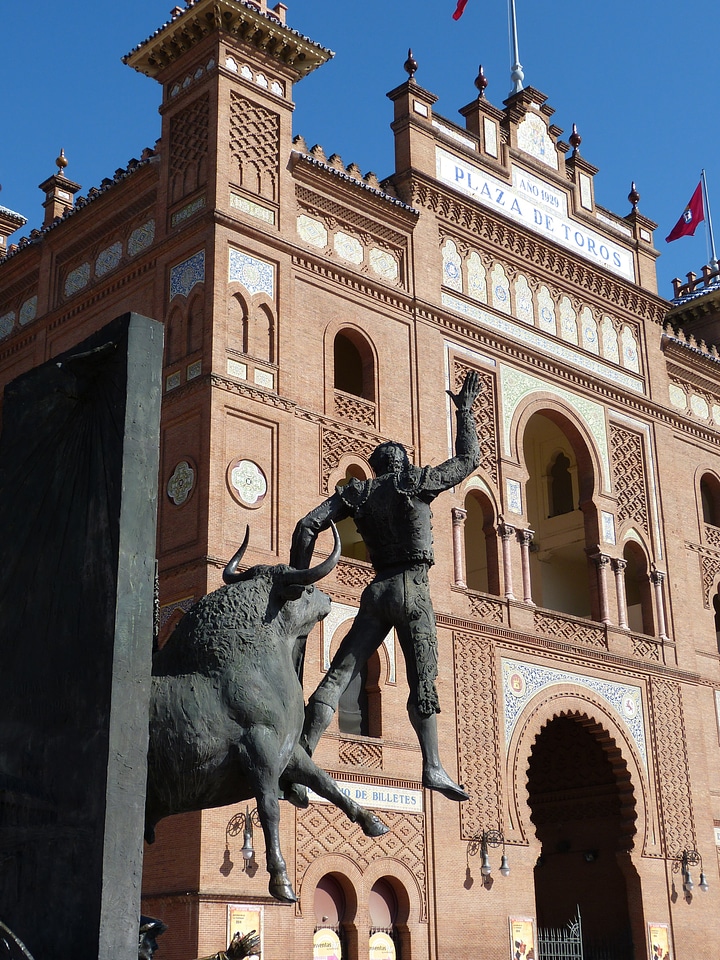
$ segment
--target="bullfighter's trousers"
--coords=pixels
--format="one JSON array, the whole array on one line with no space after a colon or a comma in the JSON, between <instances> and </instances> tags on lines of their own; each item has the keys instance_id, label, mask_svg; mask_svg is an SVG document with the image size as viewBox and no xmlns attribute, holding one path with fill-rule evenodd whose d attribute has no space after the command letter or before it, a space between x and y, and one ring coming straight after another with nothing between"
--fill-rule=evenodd
<instances>
[{"instance_id":1,"label":"bullfighter's trousers","mask_svg":"<svg viewBox=\"0 0 720 960\"><path fill-rule=\"evenodd\" d=\"M440 712L436 684L438 665L436 622L430 599L427 564L421 563L405 567L394 567L378 573L362 594L358 613L349 631L340 644L327 673L310 699L336 709L341 695L380 645L390 629L395 628L404 657L409 688L408 709L413 709L422 718Z\"/></svg>"}]
</instances>

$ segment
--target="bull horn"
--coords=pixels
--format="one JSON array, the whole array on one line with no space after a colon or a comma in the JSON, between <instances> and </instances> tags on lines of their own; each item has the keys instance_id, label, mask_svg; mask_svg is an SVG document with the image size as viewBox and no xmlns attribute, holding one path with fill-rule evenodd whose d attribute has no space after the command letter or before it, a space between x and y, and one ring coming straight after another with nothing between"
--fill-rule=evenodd
<instances>
[{"instance_id":1,"label":"bull horn","mask_svg":"<svg viewBox=\"0 0 720 960\"><path fill-rule=\"evenodd\" d=\"M333 533L334 545L332 553L323 561L319 565L305 570L293 568L283 575L282 579L283 585L292 585L303 586L313 584L329 574L336 565L341 553L341 540L335 523L331 521L330 525Z\"/></svg>"},{"instance_id":2,"label":"bull horn","mask_svg":"<svg viewBox=\"0 0 720 960\"><path fill-rule=\"evenodd\" d=\"M228 585L240 581L242 574L238 574L238 567L245 553L249 540L249 523L246 527L246 531L244 539L240 547L226 566L223 572L223 581Z\"/></svg>"}]
</instances>

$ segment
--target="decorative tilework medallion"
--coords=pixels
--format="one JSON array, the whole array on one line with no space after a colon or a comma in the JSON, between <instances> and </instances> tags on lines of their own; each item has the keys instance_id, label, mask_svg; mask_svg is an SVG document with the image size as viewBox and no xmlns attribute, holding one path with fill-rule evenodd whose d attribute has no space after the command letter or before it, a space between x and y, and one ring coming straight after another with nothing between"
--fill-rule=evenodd
<instances>
[{"instance_id":1,"label":"decorative tilework medallion","mask_svg":"<svg viewBox=\"0 0 720 960\"><path fill-rule=\"evenodd\" d=\"M369 262L372 270L378 275L389 281L395 281L398 276L398 264L396 259L387 251L376 248L371 248L369 255Z\"/></svg>"},{"instance_id":2,"label":"decorative tilework medallion","mask_svg":"<svg viewBox=\"0 0 720 960\"><path fill-rule=\"evenodd\" d=\"M443 284L452 289L462 292L462 282L461 259L457 249L456 245L452 240L448 239L442 248Z\"/></svg>"},{"instance_id":3,"label":"decorative tilework medallion","mask_svg":"<svg viewBox=\"0 0 720 960\"><path fill-rule=\"evenodd\" d=\"M694 415L701 419L706 420L709 418L709 407L707 401L701 396L693 393L690 398L690 406Z\"/></svg>"},{"instance_id":4,"label":"decorative tilework medallion","mask_svg":"<svg viewBox=\"0 0 720 960\"><path fill-rule=\"evenodd\" d=\"M170 391L179 387L181 383L181 375L179 371L177 371L167 376L166 381L166 391Z\"/></svg>"},{"instance_id":5,"label":"decorative tilework medallion","mask_svg":"<svg viewBox=\"0 0 720 960\"><path fill-rule=\"evenodd\" d=\"M202 367L202 360L197 360L187 366L186 371L186 379L189 381L198 377L201 375Z\"/></svg>"},{"instance_id":6,"label":"decorative tilework medallion","mask_svg":"<svg viewBox=\"0 0 720 960\"><path fill-rule=\"evenodd\" d=\"M151 219L146 223L132 231L128 239L127 250L129 256L134 256L151 245L154 241L155 229L155 220Z\"/></svg>"},{"instance_id":7,"label":"decorative tilework medallion","mask_svg":"<svg viewBox=\"0 0 720 960\"><path fill-rule=\"evenodd\" d=\"M161 630L169 620L176 610L182 610L183 614L187 612L194 605L195 597L187 597L176 601L165 604L160 607L160 625Z\"/></svg>"},{"instance_id":8,"label":"decorative tilework medallion","mask_svg":"<svg viewBox=\"0 0 720 960\"><path fill-rule=\"evenodd\" d=\"M240 250L229 248L229 271L228 278L229 282L240 282L251 295L264 292L271 299L274 295L274 270L272 264L254 257Z\"/></svg>"},{"instance_id":9,"label":"decorative tilework medallion","mask_svg":"<svg viewBox=\"0 0 720 960\"><path fill-rule=\"evenodd\" d=\"M505 729L505 743L507 751L519 716L533 697L548 688L570 684L586 688L604 700L630 734L647 770L647 750L643 717L642 693L640 687L610 681L536 664L532 664L503 658L501 662L503 690Z\"/></svg>"},{"instance_id":10,"label":"decorative tilework medallion","mask_svg":"<svg viewBox=\"0 0 720 960\"><path fill-rule=\"evenodd\" d=\"M247 364L228 358L227 363L227 371L230 376L240 379L247 379Z\"/></svg>"},{"instance_id":11,"label":"decorative tilework medallion","mask_svg":"<svg viewBox=\"0 0 720 960\"><path fill-rule=\"evenodd\" d=\"M674 383L670 383L669 388L669 398L671 405L677 409L684 411L687 406L687 395L681 387Z\"/></svg>"},{"instance_id":12,"label":"decorative tilework medallion","mask_svg":"<svg viewBox=\"0 0 720 960\"><path fill-rule=\"evenodd\" d=\"M297 227L298 235L307 243L314 246L323 248L327 246L328 238L327 230L321 221L314 219L302 213L297 219Z\"/></svg>"},{"instance_id":13,"label":"decorative tilework medallion","mask_svg":"<svg viewBox=\"0 0 720 960\"><path fill-rule=\"evenodd\" d=\"M19 322L22 327L35 319L37 312L37 296L33 296L23 302L19 314Z\"/></svg>"},{"instance_id":14,"label":"decorative tilework medallion","mask_svg":"<svg viewBox=\"0 0 720 960\"><path fill-rule=\"evenodd\" d=\"M186 502L194 486L195 478L195 472L191 466L187 461L180 461L176 466L174 471L167 484L167 492L168 496L175 505L180 506Z\"/></svg>"},{"instance_id":15,"label":"decorative tilework medallion","mask_svg":"<svg viewBox=\"0 0 720 960\"><path fill-rule=\"evenodd\" d=\"M70 272L67 276L64 287L64 294L68 297L81 290L88 284L90 276L90 263L84 263Z\"/></svg>"},{"instance_id":16,"label":"decorative tilework medallion","mask_svg":"<svg viewBox=\"0 0 720 960\"><path fill-rule=\"evenodd\" d=\"M205 281L205 251L201 250L186 260L172 267L170 274L170 300L179 295L187 297L194 286Z\"/></svg>"},{"instance_id":17,"label":"decorative tilework medallion","mask_svg":"<svg viewBox=\"0 0 720 960\"><path fill-rule=\"evenodd\" d=\"M10 335L14 327L16 316L14 310L0 316L0 338L4 338Z\"/></svg>"},{"instance_id":18,"label":"decorative tilework medallion","mask_svg":"<svg viewBox=\"0 0 720 960\"><path fill-rule=\"evenodd\" d=\"M254 381L257 385L266 389L273 390L274 388L274 375L270 372L258 369L256 369L254 373Z\"/></svg>"},{"instance_id":19,"label":"decorative tilework medallion","mask_svg":"<svg viewBox=\"0 0 720 960\"><path fill-rule=\"evenodd\" d=\"M229 488L235 499L245 507L256 508L260 507L266 496L268 488L266 476L260 467L254 461L239 459L230 463L227 473Z\"/></svg>"},{"instance_id":20,"label":"decorative tilework medallion","mask_svg":"<svg viewBox=\"0 0 720 960\"><path fill-rule=\"evenodd\" d=\"M468 295L472 298L483 303L487 303L487 285L485 268L478 253L473 251L467 259Z\"/></svg>"},{"instance_id":21,"label":"decorative tilework medallion","mask_svg":"<svg viewBox=\"0 0 720 960\"><path fill-rule=\"evenodd\" d=\"M507 479L506 482L507 510L517 515L522 515L522 491L520 482L512 479Z\"/></svg>"},{"instance_id":22,"label":"decorative tilework medallion","mask_svg":"<svg viewBox=\"0 0 720 960\"><path fill-rule=\"evenodd\" d=\"M536 114L528 113L517 128L517 147L553 169L558 170L558 158L557 151L544 123Z\"/></svg>"},{"instance_id":23,"label":"decorative tilework medallion","mask_svg":"<svg viewBox=\"0 0 720 960\"><path fill-rule=\"evenodd\" d=\"M99 277L103 276L117 267L120 262L122 256L123 246L119 240L99 253L95 263L95 274Z\"/></svg>"},{"instance_id":24,"label":"decorative tilework medallion","mask_svg":"<svg viewBox=\"0 0 720 960\"><path fill-rule=\"evenodd\" d=\"M494 158L498 158L498 148L497 127L495 123L488 118L484 118L483 123L483 127L486 153Z\"/></svg>"},{"instance_id":25,"label":"decorative tilework medallion","mask_svg":"<svg viewBox=\"0 0 720 960\"><path fill-rule=\"evenodd\" d=\"M334 237L334 248L340 257L354 264L358 265L362 262L364 255L362 244L356 238L338 230Z\"/></svg>"}]
</instances>

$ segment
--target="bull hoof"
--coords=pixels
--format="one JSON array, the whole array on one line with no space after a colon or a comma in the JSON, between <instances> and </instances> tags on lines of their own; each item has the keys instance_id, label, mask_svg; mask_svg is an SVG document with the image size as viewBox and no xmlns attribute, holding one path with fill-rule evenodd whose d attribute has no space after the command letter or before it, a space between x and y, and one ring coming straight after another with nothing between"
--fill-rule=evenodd
<instances>
[{"instance_id":1,"label":"bull hoof","mask_svg":"<svg viewBox=\"0 0 720 960\"><path fill-rule=\"evenodd\" d=\"M292 886L288 879L271 879L269 885L269 893L277 900L286 903L293 903L297 902L297 898L294 893Z\"/></svg>"},{"instance_id":2,"label":"bull hoof","mask_svg":"<svg viewBox=\"0 0 720 960\"><path fill-rule=\"evenodd\" d=\"M144 834L145 841L149 844L153 844L155 841L155 831L154 826L146 825L145 829Z\"/></svg>"},{"instance_id":3,"label":"bull hoof","mask_svg":"<svg viewBox=\"0 0 720 960\"><path fill-rule=\"evenodd\" d=\"M367 814L357 820L365 835L371 837L378 837L387 833L389 829L379 818L372 814Z\"/></svg>"}]
</instances>

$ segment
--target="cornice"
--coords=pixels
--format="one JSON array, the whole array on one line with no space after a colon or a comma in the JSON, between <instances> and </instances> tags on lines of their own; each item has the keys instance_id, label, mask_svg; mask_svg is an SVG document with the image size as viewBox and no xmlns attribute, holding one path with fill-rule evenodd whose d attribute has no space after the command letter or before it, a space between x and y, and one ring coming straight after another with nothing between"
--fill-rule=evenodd
<instances>
[{"instance_id":1,"label":"cornice","mask_svg":"<svg viewBox=\"0 0 720 960\"><path fill-rule=\"evenodd\" d=\"M153 35L140 43L123 58L123 63L156 80L163 70L179 59L211 33L221 31L239 39L288 68L299 78L307 75L333 57L334 53L285 25L270 9L263 13L255 5L244 0L188 0L184 10L161 26Z\"/></svg>"},{"instance_id":2,"label":"cornice","mask_svg":"<svg viewBox=\"0 0 720 960\"><path fill-rule=\"evenodd\" d=\"M327 280L331 280L355 292L371 297L376 300L403 312L408 313L412 310L413 299L410 293L403 297L403 292L395 288L391 290L383 286L381 282L375 283L367 276L345 272L335 264L331 265L319 257L315 258L308 252L300 253L295 246L292 255L292 262L294 266L305 269L310 273Z\"/></svg>"}]
</instances>

